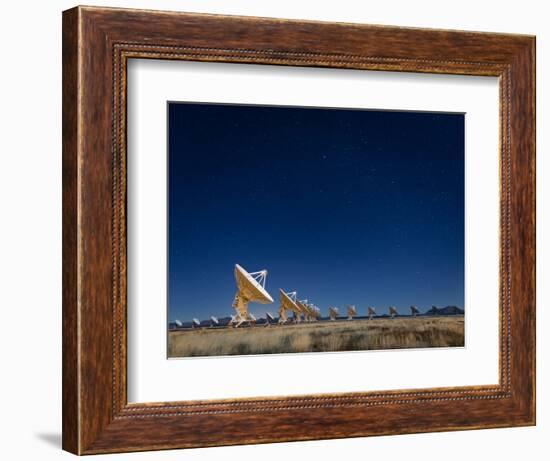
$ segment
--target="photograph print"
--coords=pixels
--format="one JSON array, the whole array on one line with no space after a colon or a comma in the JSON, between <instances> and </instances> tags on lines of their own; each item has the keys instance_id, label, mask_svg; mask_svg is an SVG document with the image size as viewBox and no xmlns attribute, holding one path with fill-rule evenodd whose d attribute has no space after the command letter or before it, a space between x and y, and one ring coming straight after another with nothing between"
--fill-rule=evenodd
<instances>
[{"instance_id":1,"label":"photograph print","mask_svg":"<svg viewBox=\"0 0 550 461\"><path fill-rule=\"evenodd\" d=\"M168 339L168 358L355 351L445 347L464 347L464 311L465 121L463 113L455 113L177 102L168 102Z\"/></svg>"}]
</instances>

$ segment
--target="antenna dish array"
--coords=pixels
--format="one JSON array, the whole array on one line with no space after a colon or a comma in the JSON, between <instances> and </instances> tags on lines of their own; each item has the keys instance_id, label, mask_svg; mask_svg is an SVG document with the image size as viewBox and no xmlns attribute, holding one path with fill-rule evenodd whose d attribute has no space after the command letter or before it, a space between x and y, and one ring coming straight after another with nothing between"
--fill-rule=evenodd
<instances>
[{"instance_id":1,"label":"antenna dish array","mask_svg":"<svg viewBox=\"0 0 550 461\"><path fill-rule=\"evenodd\" d=\"M240 265L236 263L234 272L237 288L233 304L235 313L227 325L237 327L247 321L251 326L256 323L256 317L248 311L248 303L257 302L263 304L273 303L273 299L265 288L266 279L268 272L264 270L249 273ZM321 318L321 310L307 299L298 300L296 291L289 292L279 289L280 301L278 323L283 324L288 322L287 311L292 312L294 322L298 323L302 321L309 322L316 321ZM355 305L347 305L347 319L352 320L358 315ZM338 307L329 307L328 314L331 321L338 320L339 311ZM270 312L266 312L265 319L265 326L268 327L275 323L275 318ZM400 315L395 306L389 306L388 310L391 320ZM217 317L211 316L208 324L212 329L221 325ZM377 315L375 307L369 306L367 309L368 321ZM412 318L421 314L419 308L411 304L410 310ZM169 326L183 329L184 325L179 319L175 319ZM190 328L201 328L201 321L193 317ZM439 315L439 309L434 305L427 315Z\"/></svg>"},{"instance_id":2,"label":"antenna dish array","mask_svg":"<svg viewBox=\"0 0 550 461\"><path fill-rule=\"evenodd\" d=\"M265 283L267 275L267 270L263 270L256 272L249 273L237 263L234 271L237 287L237 292L234 299L233 307L237 313L233 316L231 322L235 327L239 327L244 322L254 323L256 319L252 314L248 312L248 304L251 302L257 302L263 304L268 304L274 301L265 289Z\"/></svg>"},{"instance_id":3,"label":"antenna dish array","mask_svg":"<svg viewBox=\"0 0 550 461\"><path fill-rule=\"evenodd\" d=\"M256 322L256 317L248 311L248 303L253 302L264 304L272 303L273 299L265 288L267 270L263 270L249 273L240 265L236 263L234 272L237 288L233 304L235 312L228 324L237 327L245 322L249 322L251 326ZM294 322L298 323L302 321L310 322L318 320L321 316L321 310L306 299L298 301L296 291L289 292L279 289L280 302L278 323L283 324L288 321L287 311L292 312ZM347 320L353 320L357 315L357 308L353 305L347 305ZM338 307L329 307L329 318L332 322L338 319L339 311ZM266 312L265 323L266 328L275 323L275 318L270 312ZM368 320L372 320L376 313L376 309L370 305L367 309ZM388 311L392 319L400 314L395 306L389 306ZM218 318L211 315L209 324L213 328L220 325ZM410 305L411 317L419 315L420 311L416 306ZM201 322L196 318L192 318L191 328L201 328ZM172 324L177 328L181 328L185 325L177 318ZM439 315L438 309L435 305L427 314Z\"/></svg>"}]
</instances>

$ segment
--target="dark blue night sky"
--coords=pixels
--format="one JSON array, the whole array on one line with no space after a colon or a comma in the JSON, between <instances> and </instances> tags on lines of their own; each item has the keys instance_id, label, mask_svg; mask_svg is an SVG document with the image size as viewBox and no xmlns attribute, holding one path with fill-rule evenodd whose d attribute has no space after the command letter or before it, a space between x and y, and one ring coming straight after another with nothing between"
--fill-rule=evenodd
<instances>
[{"instance_id":1,"label":"dark blue night sky","mask_svg":"<svg viewBox=\"0 0 550 461\"><path fill-rule=\"evenodd\" d=\"M276 302L271 305L250 304L250 311L257 316L278 312L278 289L297 290L299 299L306 298L320 307L324 316L330 304L342 308L355 303L361 316L371 304L382 314L392 304L405 314L412 303L424 311L433 306L464 305L464 115L456 114L178 103L169 103L169 320L228 316L233 313L232 305L235 289L233 269L236 262L249 271L269 270L266 287Z\"/></svg>"}]
</instances>

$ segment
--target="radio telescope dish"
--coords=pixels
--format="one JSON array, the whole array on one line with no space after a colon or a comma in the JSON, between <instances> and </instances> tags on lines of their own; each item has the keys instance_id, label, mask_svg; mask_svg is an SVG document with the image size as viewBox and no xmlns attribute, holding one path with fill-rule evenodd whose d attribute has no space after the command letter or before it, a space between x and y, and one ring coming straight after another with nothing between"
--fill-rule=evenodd
<instances>
[{"instance_id":1,"label":"radio telescope dish","mask_svg":"<svg viewBox=\"0 0 550 461\"><path fill-rule=\"evenodd\" d=\"M274 323L274 318L272 314L270 312L266 312L266 322L265 326L268 327L270 326L273 321Z\"/></svg>"},{"instance_id":2,"label":"radio telescope dish","mask_svg":"<svg viewBox=\"0 0 550 461\"><path fill-rule=\"evenodd\" d=\"M357 315L356 309L354 305L348 305L347 308L348 320L353 320L353 317Z\"/></svg>"},{"instance_id":3,"label":"radio telescope dish","mask_svg":"<svg viewBox=\"0 0 550 461\"><path fill-rule=\"evenodd\" d=\"M298 307L300 308L302 312L304 317L304 321L305 321L309 322L313 320L313 313L312 304L309 303L307 299L298 301L297 302Z\"/></svg>"},{"instance_id":4,"label":"radio telescope dish","mask_svg":"<svg viewBox=\"0 0 550 461\"><path fill-rule=\"evenodd\" d=\"M263 270L256 272L249 273L242 267L236 263L234 273L237 286L237 292L234 299L233 306L236 312L235 321L237 327L246 321L256 321L255 317L247 311L249 302L257 302L261 304L268 304L273 302L273 299L265 289L265 283L267 274L267 270Z\"/></svg>"},{"instance_id":5,"label":"radio telescope dish","mask_svg":"<svg viewBox=\"0 0 550 461\"><path fill-rule=\"evenodd\" d=\"M374 307L368 307L368 314L369 320L372 320L373 316L377 315Z\"/></svg>"},{"instance_id":6,"label":"radio telescope dish","mask_svg":"<svg viewBox=\"0 0 550 461\"><path fill-rule=\"evenodd\" d=\"M319 309L311 303L308 302L308 300L297 301L298 306L301 307L304 313L304 319L309 322L317 320L317 319L319 315Z\"/></svg>"},{"instance_id":7,"label":"radio telescope dish","mask_svg":"<svg viewBox=\"0 0 550 461\"><path fill-rule=\"evenodd\" d=\"M179 328L183 327L183 323L178 319L177 318L174 322L177 328Z\"/></svg>"},{"instance_id":8,"label":"radio telescope dish","mask_svg":"<svg viewBox=\"0 0 550 461\"><path fill-rule=\"evenodd\" d=\"M414 317L416 317L419 313L419 309L415 306L410 306L411 311L411 315Z\"/></svg>"},{"instance_id":9,"label":"radio telescope dish","mask_svg":"<svg viewBox=\"0 0 550 461\"><path fill-rule=\"evenodd\" d=\"M279 315L279 323L285 323L288 319L286 312L287 310L293 312L294 316L296 322L299 322L302 311L297 302L296 298L297 294L296 291L286 293L283 289L279 289L280 300Z\"/></svg>"},{"instance_id":10,"label":"radio telescope dish","mask_svg":"<svg viewBox=\"0 0 550 461\"><path fill-rule=\"evenodd\" d=\"M318 320L321 316L321 312L319 308L317 306L313 305L312 308L313 310L314 320Z\"/></svg>"},{"instance_id":11,"label":"radio telescope dish","mask_svg":"<svg viewBox=\"0 0 550 461\"><path fill-rule=\"evenodd\" d=\"M337 307L329 307L329 316L330 320L335 321L337 318L339 312Z\"/></svg>"},{"instance_id":12,"label":"radio telescope dish","mask_svg":"<svg viewBox=\"0 0 550 461\"><path fill-rule=\"evenodd\" d=\"M219 325L219 321L217 317L213 316L211 316L210 319L210 326L213 327Z\"/></svg>"},{"instance_id":13,"label":"radio telescope dish","mask_svg":"<svg viewBox=\"0 0 550 461\"><path fill-rule=\"evenodd\" d=\"M392 319L397 315L398 315L398 312L396 308L397 307L391 306L389 308L389 313Z\"/></svg>"},{"instance_id":14,"label":"radio telescope dish","mask_svg":"<svg viewBox=\"0 0 550 461\"><path fill-rule=\"evenodd\" d=\"M200 327L200 322L197 318L193 318L192 321L193 328L198 327Z\"/></svg>"}]
</instances>

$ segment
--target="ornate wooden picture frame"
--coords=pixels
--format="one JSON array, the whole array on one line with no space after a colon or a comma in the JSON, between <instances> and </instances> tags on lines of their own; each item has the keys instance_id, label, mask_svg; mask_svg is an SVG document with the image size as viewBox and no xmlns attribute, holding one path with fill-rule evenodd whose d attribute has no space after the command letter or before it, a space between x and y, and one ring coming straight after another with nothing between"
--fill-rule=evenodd
<instances>
[{"instance_id":1,"label":"ornate wooden picture frame","mask_svg":"<svg viewBox=\"0 0 550 461\"><path fill-rule=\"evenodd\" d=\"M63 12L63 449L78 454L85 454L346 437L535 425L535 38L528 36L252 18L88 7L79 7ZM126 280L126 64L132 58L221 62L488 76L500 78L500 312L499 385L297 396L135 404L127 401Z\"/></svg>"}]
</instances>

